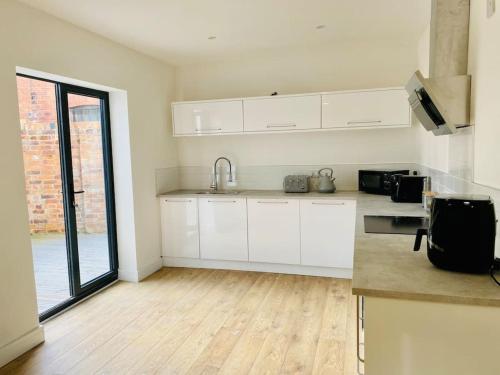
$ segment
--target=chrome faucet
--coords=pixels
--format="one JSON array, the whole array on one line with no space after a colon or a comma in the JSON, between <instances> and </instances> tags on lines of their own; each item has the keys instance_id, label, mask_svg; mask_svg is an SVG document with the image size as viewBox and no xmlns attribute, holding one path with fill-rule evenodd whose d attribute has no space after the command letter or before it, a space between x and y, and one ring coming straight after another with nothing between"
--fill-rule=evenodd
<instances>
[{"instance_id":1,"label":"chrome faucet","mask_svg":"<svg viewBox=\"0 0 500 375\"><path fill-rule=\"evenodd\" d=\"M229 171L228 182L233 182L232 165L229 159L225 157L220 157L215 160L213 168L212 182L209 188L216 192L218 190L218 186L217 177L218 176L217 171L217 165L220 160L226 160L229 165Z\"/></svg>"}]
</instances>

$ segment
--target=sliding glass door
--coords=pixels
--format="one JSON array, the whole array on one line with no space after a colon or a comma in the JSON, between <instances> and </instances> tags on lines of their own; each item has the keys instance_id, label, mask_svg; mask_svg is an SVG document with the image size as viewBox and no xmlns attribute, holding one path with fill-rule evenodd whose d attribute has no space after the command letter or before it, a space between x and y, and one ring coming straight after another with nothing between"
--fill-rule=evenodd
<instances>
[{"instance_id":1,"label":"sliding glass door","mask_svg":"<svg viewBox=\"0 0 500 375\"><path fill-rule=\"evenodd\" d=\"M34 77L18 76L19 103L23 133L23 145L26 181L32 238L40 316L42 320L47 318L117 279L117 257L116 234L108 93L62 83L42 81ZM38 191L32 189L32 176L40 176ZM47 107L43 99L53 96L51 108ZM43 116L53 113L49 122L45 124ZM40 222L51 222L55 225L39 226ZM32 98L30 103L20 98ZM52 189L49 194L46 189L49 185ZM43 90L33 90L41 85ZM40 133L40 127L47 130ZM37 202L32 210L32 202ZM50 149L44 142L50 143ZM33 166L34 158L38 162Z\"/></svg>"}]
</instances>

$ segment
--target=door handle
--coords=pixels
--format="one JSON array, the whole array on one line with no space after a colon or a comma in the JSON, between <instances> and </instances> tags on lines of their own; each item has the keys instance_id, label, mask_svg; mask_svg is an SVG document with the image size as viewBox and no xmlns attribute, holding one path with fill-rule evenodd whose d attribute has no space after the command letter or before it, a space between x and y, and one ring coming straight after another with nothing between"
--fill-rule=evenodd
<instances>
[{"instance_id":1,"label":"door handle","mask_svg":"<svg viewBox=\"0 0 500 375\"><path fill-rule=\"evenodd\" d=\"M73 196L77 194L82 194L86 192L83 190L78 190L80 191L75 191L73 192ZM78 205L73 197L73 205L76 209L78 206Z\"/></svg>"}]
</instances>

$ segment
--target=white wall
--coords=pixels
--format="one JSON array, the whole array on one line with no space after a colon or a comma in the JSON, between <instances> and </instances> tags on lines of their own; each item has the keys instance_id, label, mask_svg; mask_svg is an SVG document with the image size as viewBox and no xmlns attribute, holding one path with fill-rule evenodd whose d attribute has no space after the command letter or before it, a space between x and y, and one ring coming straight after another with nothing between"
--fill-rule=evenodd
<instances>
[{"instance_id":1,"label":"white wall","mask_svg":"<svg viewBox=\"0 0 500 375\"><path fill-rule=\"evenodd\" d=\"M160 265L160 230L158 206L155 196L155 168L176 165L177 154L171 132L169 104L174 94L174 78L173 69L164 64L14 1L0 0L0 44L2 48L0 59L0 125L2 129L0 140L2 178L0 182L0 320L0 364L42 339L42 335L37 329L38 323L28 223L27 208L25 201L23 167L16 88L16 66L28 68L121 89L127 92L130 151L132 179L133 211L123 214L134 217L137 255L135 272L138 277ZM30 340L20 338L33 332L37 334ZM116 132L121 130L113 128L117 139L124 135Z\"/></svg>"},{"instance_id":2,"label":"white wall","mask_svg":"<svg viewBox=\"0 0 500 375\"><path fill-rule=\"evenodd\" d=\"M500 138L500 95L496 83L500 82L500 50L498 46L500 42L500 17L498 9L491 19L486 17L486 1L471 1L470 17L468 73L472 76L471 109L471 119L472 127L464 129L453 135L436 137L422 129L418 131L420 145L420 152L419 163L428 167L442 171L462 179L498 189L500 188L500 172L495 166L500 165L500 150L497 143ZM418 53L419 67L426 77L428 74L429 42L429 30L425 30L420 40Z\"/></svg>"},{"instance_id":3,"label":"white wall","mask_svg":"<svg viewBox=\"0 0 500 375\"><path fill-rule=\"evenodd\" d=\"M500 81L500 11L498 1L496 13L489 19L486 15L486 1L471 1L470 20L469 61L469 72L472 76L472 101L471 105L472 119L475 126L474 163L474 182L500 189L500 149L499 145L500 135L500 92L498 88Z\"/></svg>"},{"instance_id":4,"label":"white wall","mask_svg":"<svg viewBox=\"0 0 500 375\"><path fill-rule=\"evenodd\" d=\"M395 41L375 42L366 41L276 50L226 61L181 67L176 69L176 91L178 100L193 100L267 95L274 91L284 94L350 89L403 86L416 68L417 54L415 43ZM235 158L240 165L268 165L411 162L417 161L418 147L415 141L415 127L411 129L340 131L313 133L191 138L178 138L179 165L183 166L208 165L218 156L224 154Z\"/></svg>"}]
</instances>

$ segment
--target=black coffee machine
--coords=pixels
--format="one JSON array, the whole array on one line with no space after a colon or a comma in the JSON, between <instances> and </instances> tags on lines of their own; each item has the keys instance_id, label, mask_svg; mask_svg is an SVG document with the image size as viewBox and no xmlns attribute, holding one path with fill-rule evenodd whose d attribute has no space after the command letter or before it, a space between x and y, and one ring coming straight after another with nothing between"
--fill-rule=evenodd
<instances>
[{"instance_id":1,"label":"black coffee machine","mask_svg":"<svg viewBox=\"0 0 500 375\"><path fill-rule=\"evenodd\" d=\"M470 273L486 273L490 272L495 263L495 254L496 221L493 201L488 196L468 195L439 195L432 200L429 229L418 229L414 250L419 251L423 234L427 236L427 255L432 264L439 268L447 270Z\"/></svg>"}]
</instances>

